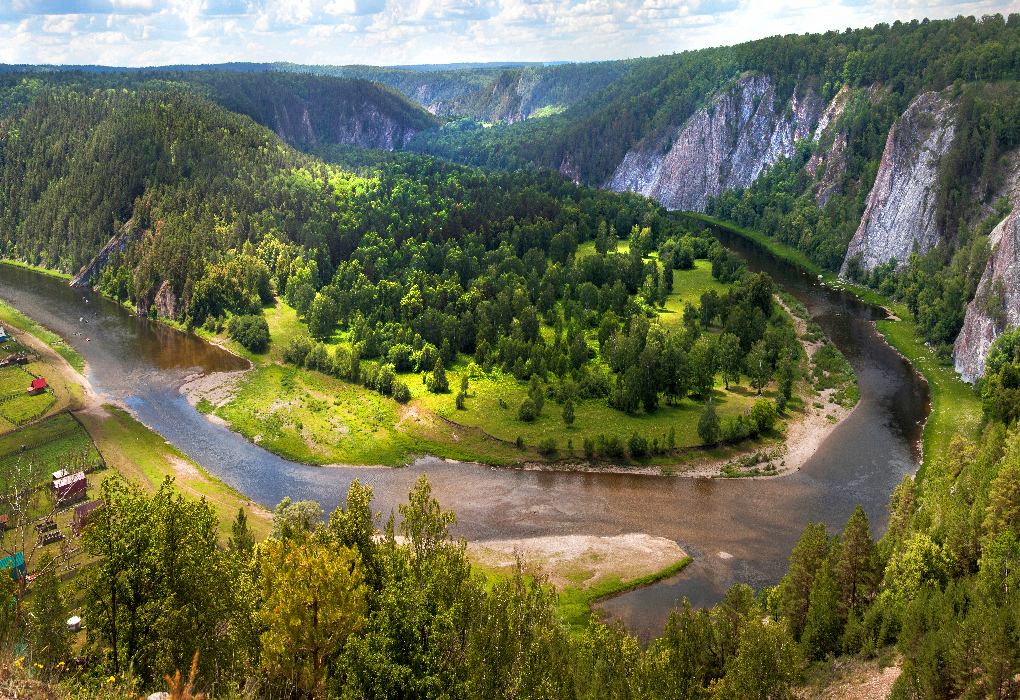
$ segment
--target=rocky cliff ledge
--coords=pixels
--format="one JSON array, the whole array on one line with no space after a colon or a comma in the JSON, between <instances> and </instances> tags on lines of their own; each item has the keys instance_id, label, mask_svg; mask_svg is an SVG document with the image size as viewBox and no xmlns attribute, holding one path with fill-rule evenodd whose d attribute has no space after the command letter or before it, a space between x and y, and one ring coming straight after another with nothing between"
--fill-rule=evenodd
<instances>
[{"instance_id":1,"label":"rocky cliff ledge","mask_svg":"<svg viewBox=\"0 0 1020 700\"><path fill-rule=\"evenodd\" d=\"M779 111L774 108L775 90L769 76L748 74L742 77L729 89L716 96L711 105L696 112L683 126L677 127L664 137L631 150L604 186L613 191L634 191L655 199L667 208L703 212L709 195L717 195L728 189L750 186L761 172L780 158L794 156L796 140L812 136L812 129L823 115L825 106L817 94L810 89L799 99L796 94Z\"/></svg>"},{"instance_id":2,"label":"rocky cliff ledge","mask_svg":"<svg viewBox=\"0 0 1020 700\"><path fill-rule=\"evenodd\" d=\"M964 325L955 343L953 355L956 369L965 381L973 383L984 374L986 357L992 343L1005 328L1020 326L1020 223L1020 208L1015 208L1013 212L991 232L989 243L993 248L993 253L988 262L974 298L967 307Z\"/></svg>"},{"instance_id":3,"label":"rocky cliff ledge","mask_svg":"<svg viewBox=\"0 0 1020 700\"><path fill-rule=\"evenodd\" d=\"M90 263L81 269L77 275L71 280L70 287L88 287L99 282L95 279L106 264L110 256L115 252L125 252L128 244L132 239L133 220L129 220L122 228L120 232L111 238Z\"/></svg>"},{"instance_id":4,"label":"rocky cliff ledge","mask_svg":"<svg viewBox=\"0 0 1020 700\"><path fill-rule=\"evenodd\" d=\"M950 149L955 132L950 102L937 93L922 93L911 104L898 122L891 127L875 183L870 193L861 222L850 244L841 274L846 274L848 261L857 256L863 268L870 270L894 257L900 262L904 262L915 248L923 255L938 243L939 232L935 219L937 200L937 179L940 160Z\"/></svg>"}]
</instances>

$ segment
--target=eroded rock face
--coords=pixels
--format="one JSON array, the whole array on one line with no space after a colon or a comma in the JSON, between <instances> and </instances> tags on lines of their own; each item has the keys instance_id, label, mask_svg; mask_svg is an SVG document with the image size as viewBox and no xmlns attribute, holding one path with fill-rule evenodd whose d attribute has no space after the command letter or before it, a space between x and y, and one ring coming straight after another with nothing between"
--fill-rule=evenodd
<instances>
[{"instance_id":1,"label":"eroded rock face","mask_svg":"<svg viewBox=\"0 0 1020 700\"><path fill-rule=\"evenodd\" d=\"M936 219L938 168L942 157L947 153L952 143L955 131L950 101L935 93L922 93L912 102L899 121L891 127L875 183L869 195L866 208L856 233L851 241L841 272L846 275L849 260L858 256L862 268L869 270L894 258L900 262L904 262L915 248L921 255L935 247L940 239Z\"/></svg>"},{"instance_id":2,"label":"eroded rock face","mask_svg":"<svg viewBox=\"0 0 1020 700\"><path fill-rule=\"evenodd\" d=\"M769 77L761 75L744 75L733 87L717 96L709 107L699 110L683 126L674 128L666 137L629 151L605 187L614 191L634 191L655 199L667 208L703 212L709 195L717 195L728 189L750 186L761 172L780 158L794 156L796 140L809 137L825 106L818 95L809 89L800 100L795 94L779 112L773 108L775 90Z\"/></svg>"},{"instance_id":3,"label":"eroded rock face","mask_svg":"<svg viewBox=\"0 0 1020 700\"><path fill-rule=\"evenodd\" d=\"M168 280L164 280L160 286L154 300L158 315L165 318L177 319L178 314L178 300Z\"/></svg>"},{"instance_id":4,"label":"eroded rock face","mask_svg":"<svg viewBox=\"0 0 1020 700\"><path fill-rule=\"evenodd\" d=\"M399 147L416 133L415 129L402 125L386 114L382 113L374 103L366 102L360 105L344 104L334 105L324 124L321 115L318 129L314 127L308 105L296 101L290 104L283 102L275 105L270 126L281 139L289 143L302 143L314 146L320 143L354 145L366 148L377 148L389 150Z\"/></svg>"},{"instance_id":5,"label":"eroded rock face","mask_svg":"<svg viewBox=\"0 0 1020 700\"><path fill-rule=\"evenodd\" d=\"M988 262L974 298L967 307L964 325L954 345L954 363L957 371L965 381L973 383L984 374L986 357L992 343L1004 329L1020 326L1020 208L1015 208L1013 212L993 230L989 240L994 250ZM1003 294L998 300L1004 313L998 320L989 313L991 297Z\"/></svg>"},{"instance_id":6,"label":"eroded rock face","mask_svg":"<svg viewBox=\"0 0 1020 700\"><path fill-rule=\"evenodd\" d=\"M88 287L96 281L92 278L96 277L105 266L110 256L115 252L125 252L128 244L132 239L133 220L129 220L122 228L118 234L114 235L88 265L82 268L79 272L70 282L71 287Z\"/></svg>"}]
</instances>

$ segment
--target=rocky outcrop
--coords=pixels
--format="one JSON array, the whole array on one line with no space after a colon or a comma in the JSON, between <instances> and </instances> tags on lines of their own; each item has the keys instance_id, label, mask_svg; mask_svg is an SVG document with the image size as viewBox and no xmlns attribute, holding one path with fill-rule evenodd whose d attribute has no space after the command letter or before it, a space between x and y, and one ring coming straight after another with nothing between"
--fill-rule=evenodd
<instances>
[{"instance_id":1,"label":"rocky outcrop","mask_svg":"<svg viewBox=\"0 0 1020 700\"><path fill-rule=\"evenodd\" d=\"M955 343L953 355L956 370L965 381L973 383L984 374L986 357L992 343L1005 328L1020 326L1020 248L1020 206L992 231L988 241L993 249L974 298L967 306L964 325Z\"/></svg>"},{"instance_id":2,"label":"rocky outcrop","mask_svg":"<svg viewBox=\"0 0 1020 700\"><path fill-rule=\"evenodd\" d=\"M132 239L133 220L129 220L122 228L120 232L112 237L89 264L82 268L79 272L70 282L71 287L89 287L94 283L94 279L105 266L110 256L115 252L125 252L128 244Z\"/></svg>"},{"instance_id":3,"label":"rocky outcrop","mask_svg":"<svg viewBox=\"0 0 1020 700\"><path fill-rule=\"evenodd\" d=\"M169 282L170 281L164 280L159 287L153 302L160 317L175 319L178 317L178 300Z\"/></svg>"},{"instance_id":4,"label":"rocky outcrop","mask_svg":"<svg viewBox=\"0 0 1020 700\"><path fill-rule=\"evenodd\" d=\"M923 92L911 104L901 117L890 129L878 173L859 226L850 244L841 273L846 274L849 260L858 258L863 269L869 270L894 258L904 262L914 250L923 254L935 247L940 239L936 219L938 170L941 159L949 150L955 133L951 103L940 94Z\"/></svg>"},{"instance_id":5,"label":"rocky outcrop","mask_svg":"<svg viewBox=\"0 0 1020 700\"><path fill-rule=\"evenodd\" d=\"M818 147L805 167L813 178L823 166L822 177L812 186L818 207L825 207L832 195L840 192L842 178L846 169L845 149L847 144L847 134L845 129L836 132L835 127L845 110L851 94L849 88L844 85L827 107L818 122L814 135Z\"/></svg>"},{"instance_id":6,"label":"rocky outcrop","mask_svg":"<svg viewBox=\"0 0 1020 700\"><path fill-rule=\"evenodd\" d=\"M604 186L614 191L633 191L655 199L666 208L703 212L709 195L717 195L728 189L750 186L761 172L780 158L794 155L796 141L810 136L825 107L818 95L810 89L800 98L795 94L781 109L775 109L775 89L770 77L762 75L744 75L729 89L716 96L709 106L698 111L682 126L676 127L664 136L631 150Z\"/></svg>"}]
</instances>

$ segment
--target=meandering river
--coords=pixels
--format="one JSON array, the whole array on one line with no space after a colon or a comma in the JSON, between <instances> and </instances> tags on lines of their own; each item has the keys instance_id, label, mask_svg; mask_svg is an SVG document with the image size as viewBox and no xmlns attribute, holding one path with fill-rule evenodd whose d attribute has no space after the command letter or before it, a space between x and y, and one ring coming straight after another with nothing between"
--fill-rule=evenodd
<instances>
[{"instance_id":1,"label":"meandering river","mask_svg":"<svg viewBox=\"0 0 1020 700\"><path fill-rule=\"evenodd\" d=\"M604 602L603 609L641 637L660 634L671 607L685 596L695 605L715 604L734 580L757 587L775 584L786 569L786 559L808 521L841 528L857 503L866 509L876 536L885 530L887 498L903 476L919 468L921 428L928 412L928 387L911 366L884 342L871 321L886 317L883 309L862 303L853 295L816 284L815 280L742 239L721 234L726 244L746 258L752 271L765 270L797 297L849 360L857 374L862 397L856 410L836 429L798 473L771 480L687 479L678 477L521 471L424 458L408 468L318 468L285 461L209 420L188 404L178 389L189 375L239 369L247 363L196 337L138 317L94 292L70 288L65 281L13 266L0 265L0 297L67 339L87 360L89 381L100 397L125 401L138 417L214 475L270 509L284 497L317 500L327 513L340 504L355 477L375 487L374 509L387 514L403 500L420 473L427 472L436 498L459 517L454 531L472 541L570 534L612 535L639 531L676 540L695 560L679 576Z\"/></svg>"}]
</instances>

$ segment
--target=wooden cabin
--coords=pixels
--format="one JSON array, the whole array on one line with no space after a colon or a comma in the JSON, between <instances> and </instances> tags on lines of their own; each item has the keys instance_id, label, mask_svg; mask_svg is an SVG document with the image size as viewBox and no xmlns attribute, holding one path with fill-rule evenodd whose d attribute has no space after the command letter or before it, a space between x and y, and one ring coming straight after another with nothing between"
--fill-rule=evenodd
<instances>
[{"instance_id":1,"label":"wooden cabin","mask_svg":"<svg viewBox=\"0 0 1020 700\"><path fill-rule=\"evenodd\" d=\"M87 525L94 512L104 505L104 501L100 499L81 504L76 507L71 523L73 535L80 535L85 526Z\"/></svg>"},{"instance_id":2,"label":"wooden cabin","mask_svg":"<svg viewBox=\"0 0 1020 700\"><path fill-rule=\"evenodd\" d=\"M32 396L38 395L44 393L48 385L44 377L39 377L32 381L26 392Z\"/></svg>"}]
</instances>

